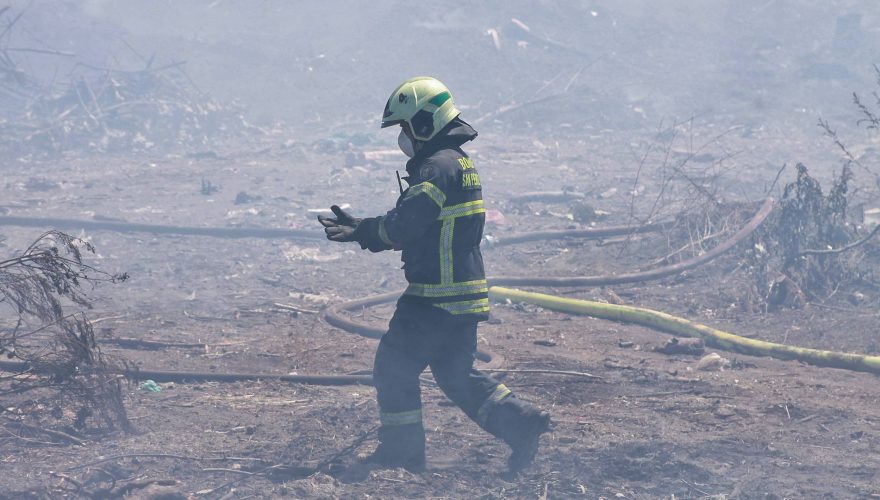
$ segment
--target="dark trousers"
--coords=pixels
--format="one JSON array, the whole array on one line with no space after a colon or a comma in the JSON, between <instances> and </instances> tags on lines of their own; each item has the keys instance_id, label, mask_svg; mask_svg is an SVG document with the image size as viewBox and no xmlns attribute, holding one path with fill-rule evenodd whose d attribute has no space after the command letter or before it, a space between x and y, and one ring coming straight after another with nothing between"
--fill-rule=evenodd
<instances>
[{"instance_id":1,"label":"dark trousers","mask_svg":"<svg viewBox=\"0 0 880 500\"><path fill-rule=\"evenodd\" d=\"M528 404L516 399L506 387L473 367L477 342L477 321L453 315L429 305L415 304L401 300L391 320L388 332L382 337L376 354L373 375L379 405L381 425L379 433L380 447L385 447L387 453L424 457L424 433L422 425L420 380L419 375L429 366L436 382L446 396L483 428L496 436L509 441L506 430L526 413L535 409Z\"/></svg>"}]
</instances>

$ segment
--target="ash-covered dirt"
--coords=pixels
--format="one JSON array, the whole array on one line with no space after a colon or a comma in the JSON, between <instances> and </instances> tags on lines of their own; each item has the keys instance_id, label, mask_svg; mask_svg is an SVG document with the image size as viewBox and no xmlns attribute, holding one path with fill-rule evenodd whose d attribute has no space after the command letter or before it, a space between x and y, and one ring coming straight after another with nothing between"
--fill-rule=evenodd
<instances>
[{"instance_id":1,"label":"ash-covered dirt","mask_svg":"<svg viewBox=\"0 0 880 500\"><path fill-rule=\"evenodd\" d=\"M5 154L0 165L0 215L191 226L284 228L313 230L315 239L231 239L69 230L98 248L90 263L110 273L128 272L128 282L94 288L90 315L103 351L145 369L266 374L360 374L371 369L376 342L329 326L320 313L329 304L404 287L399 256L325 242L314 211L347 202L356 216L379 215L394 204L405 157L396 150L395 133L375 129L387 92L404 77L432 73L447 83L481 136L468 147L483 180L491 237L537 230L611 226L673 218L685 209L690 223L665 232L593 241L566 240L483 247L490 275L568 276L603 275L647 269L699 255L736 231L769 193L778 197L800 161L827 187L845 158L853 161L852 216L877 207L877 132L858 127L850 93L871 94L879 12L872 2L721 1L701 3L667 2L663 10L648 2L510 2L502 10L490 4L456 5L427 17L399 0L372 1L368 8L337 1L306 6L285 2L203 1L166 9L155 2L58 1L35 2L0 48L31 47L75 52L75 59L11 59L30 75L47 80L60 65L81 63L135 74L155 65L179 64L194 86L222 102L240 101L260 129L169 147L162 143L126 154L94 144L63 143L49 154ZM880 386L875 375L716 351L730 362L723 371L698 370L699 357L655 353L671 336L640 327L500 302L480 329L480 346L498 355L502 368L586 372L601 379L536 373L497 374L519 395L552 412L554 423L532 468L513 480L503 474L508 450L466 418L428 380L423 384L429 471L378 470L359 477L342 470L371 447L378 415L372 387L294 385L271 381L160 384L160 393L128 385L125 402L135 432L64 429L83 444L0 427L0 498L72 498L92 496L199 498L880 498ZM604 288L544 289L548 293L650 307L747 337L813 348L880 355L877 239L858 249L864 276L796 306L764 307L745 258L751 239L710 264L658 281ZM0 225L0 255L14 255L40 235L41 229ZM524 192L565 190L583 194L576 202L514 202ZM358 320L381 328L392 315L390 304L355 313ZM815 124L819 116L829 120L849 149L849 159ZM28 401L3 392L0 412L13 417ZM155 349L125 347L111 339L140 339L169 344ZM71 115L98 122L91 103ZM27 6L14 1L10 17ZM41 422L52 429L50 408Z\"/></svg>"},{"instance_id":2,"label":"ash-covered dirt","mask_svg":"<svg viewBox=\"0 0 880 500\"><path fill-rule=\"evenodd\" d=\"M48 446L6 438L0 464L7 496L80 494L111 486L111 481L175 480L172 490L191 495L220 487L208 496L349 497L615 497L636 498L671 497L869 497L877 494L880 389L874 375L719 352L734 363L725 371L697 371L698 358L652 353L670 337L639 327L506 304L493 306L494 322L480 326L480 344L502 356L504 368L571 370L601 376L599 380L544 374L509 374L503 380L524 397L553 412L554 432L545 436L535 466L514 481L502 475L507 450L448 403L431 383L424 387L430 459L439 465L427 472L377 471L356 480L333 477L334 468L310 475L302 472L343 450L375 425L377 415L372 388L289 385L273 382L165 384L158 394L130 386L127 404L136 432L86 436L84 446ZM403 285L397 254L368 255L355 247L320 241L240 240L87 232L78 234L96 245L101 268L131 273L128 283L95 289L96 310L89 313L100 336L207 344L204 348L126 349L103 343L103 352L125 357L143 368L189 371L342 374L370 370L375 342L328 326L318 315L278 309L275 302L317 312L328 303L396 289ZM6 177L3 206L19 215L192 225L310 228L321 234L309 210L337 202L350 202L354 213L367 215L392 202L397 188L390 164L347 165L345 154L324 154L305 144L215 160L172 158L89 158L59 164L24 166ZM823 305L761 313L736 308L737 252L694 271L656 282L612 287L623 302L662 310L753 338L819 348L878 354L876 289L858 306L835 296ZM489 136L471 148L483 174L489 208L505 213L505 223L486 226L490 235L548 227L573 227L566 204L514 204L506 200L522 192L568 184L598 192L586 198L597 209L611 213L600 224L626 223L630 185L616 178L614 163L593 154L589 171L559 168L589 152L587 146L562 142L558 152L504 152L504 139ZM624 242L551 241L484 249L490 274L586 275L628 271L676 250L665 234L652 234ZM5 227L3 249L19 248L33 236L33 229ZM390 317L390 305L363 311L361 320L380 326ZM28 180L37 177L57 184L49 198L27 189ZM548 292L603 300L609 290L561 289ZM338 460L346 464L373 445L369 440ZM221 190L201 195L201 179L208 179ZM287 466L269 474L246 475L276 464ZM235 205L240 191L259 200Z\"/></svg>"}]
</instances>

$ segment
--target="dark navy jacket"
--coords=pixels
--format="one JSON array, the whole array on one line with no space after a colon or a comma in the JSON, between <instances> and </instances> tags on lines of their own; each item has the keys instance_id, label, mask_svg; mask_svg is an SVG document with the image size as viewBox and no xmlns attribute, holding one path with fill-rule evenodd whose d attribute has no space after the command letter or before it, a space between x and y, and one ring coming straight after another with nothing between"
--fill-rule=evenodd
<instances>
[{"instance_id":1,"label":"dark navy jacket","mask_svg":"<svg viewBox=\"0 0 880 500\"><path fill-rule=\"evenodd\" d=\"M455 315L463 315L480 320L488 317L488 291L480 248L485 217L480 178L472 161L461 148L463 144L474 139L478 133L469 125L457 117L408 161L406 182L409 186L401 195L394 209L379 217L364 219L354 233L363 248L376 252L391 249L401 250L406 279L410 283L401 300L429 304Z\"/></svg>"}]
</instances>

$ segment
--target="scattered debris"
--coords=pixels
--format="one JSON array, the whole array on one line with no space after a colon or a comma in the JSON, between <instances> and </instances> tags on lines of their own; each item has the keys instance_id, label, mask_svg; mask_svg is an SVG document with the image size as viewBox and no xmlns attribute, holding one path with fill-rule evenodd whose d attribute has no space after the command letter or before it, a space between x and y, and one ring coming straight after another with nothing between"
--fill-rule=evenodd
<instances>
[{"instance_id":1,"label":"scattered debris","mask_svg":"<svg viewBox=\"0 0 880 500\"><path fill-rule=\"evenodd\" d=\"M617 188L612 187L603 192L599 194L599 198L604 199L610 198L616 194L618 190Z\"/></svg>"},{"instance_id":2,"label":"scattered debris","mask_svg":"<svg viewBox=\"0 0 880 500\"><path fill-rule=\"evenodd\" d=\"M590 204L583 202L577 202L572 205L570 209L574 220L582 224L589 224L597 221L601 218L597 213L596 209Z\"/></svg>"},{"instance_id":3,"label":"scattered debris","mask_svg":"<svg viewBox=\"0 0 880 500\"><path fill-rule=\"evenodd\" d=\"M500 51L501 49L501 43L500 36L497 30L493 28L487 29L487 33L491 38L496 49Z\"/></svg>"},{"instance_id":4,"label":"scattered debris","mask_svg":"<svg viewBox=\"0 0 880 500\"><path fill-rule=\"evenodd\" d=\"M0 262L0 306L9 312L0 333L0 352L12 361L0 361L0 368L14 375L0 377L0 388L7 398L11 394L25 395L26 400L19 403L16 413L3 417L16 425L31 425L36 427L57 426L83 430L92 419L99 426L109 429L128 429L130 425L122 399L122 383L116 373L127 367L125 362L105 356L98 346L92 325L82 312L67 314L65 307L87 308L91 306L82 286L103 282L120 282L128 279L126 274L110 275L83 263L83 252L95 253L91 243L52 230L42 235L20 255ZM58 408L50 416L46 408Z\"/></svg>"},{"instance_id":5,"label":"scattered debris","mask_svg":"<svg viewBox=\"0 0 880 500\"><path fill-rule=\"evenodd\" d=\"M244 216L255 216L260 215L263 213L260 209L253 207L245 209L236 209L227 211L226 216L227 219L236 219L240 218Z\"/></svg>"},{"instance_id":6,"label":"scattered debris","mask_svg":"<svg viewBox=\"0 0 880 500\"><path fill-rule=\"evenodd\" d=\"M494 209L488 209L485 213L485 223L488 224L501 225L505 225L506 223L505 217L503 213L498 210Z\"/></svg>"},{"instance_id":7,"label":"scattered debris","mask_svg":"<svg viewBox=\"0 0 880 500\"><path fill-rule=\"evenodd\" d=\"M872 208L864 210L863 215L863 221L866 226L876 226L880 225L880 208Z\"/></svg>"},{"instance_id":8,"label":"scattered debris","mask_svg":"<svg viewBox=\"0 0 880 500\"><path fill-rule=\"evenodd\" d=\"M240 191L236 196L233 204L238 205L246 204L262 200L262 196L250 195L244 191Z\"/></svg>"},{"instance_id":9,"label":"scattered debris","mask_svg":"<svg viewBox=\"0 0 880 500\"><path fill-rule=\"evenodd\" d=\"M273 306L280 309L292 311L297 313L312 314L317 314L321 312L317 310L304 308L290 304L278 303L273 303Z\"/></svg>"},{"instance_id":10,"label":"scattered debris","mask_svg":"<svg viewBox=\"0 0 880 500\"><path fill-rule=\"evenodd\" d=\"M216 142L243 134L264 135L268 132L248 123L243 116L243 108L235 103L222 103L207 96L197 89L184 71L185 61L178 61L156 66L154 57L144 61L144 66L133 70L96 66L83 61L75 64L70 74L44 81L26 71L34 64L27 58L46 53L75 58L76 54L38 49L17 48L13 58L8 50L9 32L25 11L16 14L4 8L0 13L15 17L14 21L8 23L0 44L0 73L4 74L4 92L0 93L0 150L20 158L55 154L67 150L127 152L159 149L204 148Z\"/></svg>"},{"instance_id":11,"label":"scattered debris","mask_svg":"<svg viewBox=\"0 0 880 500\"><path fill-rule=\"evenodd\" d=\"M778 275L770 284L769 291L766 298L767 305L777 308L783 306L797 309L802 307L808 303L807 296L799 286L790 277L783 275Z\"/></svg>"},{"instance_id":12,"label":"scattered debris","mask_svg":"<svg viewBox=\"0 0 880 500\"><path fill-rule=\"evenodd\" d=\"M565 202L584 199L587 196L583 193L572 191L541 191L537 192L528 192L510 197L510 201L514 203L544 202L551 203Z\"/></svg>"},{"instance_id":13,"label":"scattered debris","mask_svg":"<svg viewBox=\"0 0 880 500\"><path fill-rule=\"evenodd\" d=\"M858 291L854 291L847 296L847 300L852 304L857 306L862 304L866 301L866 297L864 293Z\"/></svg>"},{"instance_id":14,"label":"scattered debris","mask_svg":"<svg viewBox=\"0 0 880 500\"><path fill-rule=\"evenodd\" d=\"M201 187L200 191L202 195L208 196L213 194L219 191L219 187L215 185L209 180L203 178L201 181Z\"/></svg>"},{"instance_id":15,"label":"scattered debris","mask_svg":"<svg viewBox=\"0 0 880 500\"><path fill-rule=\"evenodd\" d=\"M817 180L809 175L807 167L798 163L796 180L785 186L779 209L772 217L754 236L752 248L746 252L746 264L755 281L755 290L747 300L769 308L788 307L799 308L811 301L823 300L843 285L858 282L871 274L872 266L865 258L864 249L858 246L868 241L873 232L859 239L857 226L848 220L848 198L849 184L853 176L849 165L845 165L826 196Z\"/></svg>"},{"instance_id":16,"label":"scattered debris","mask_svg":"<svg viewBox=\"0 0 880 500\"><path fill-rule=\"evenodd\" d=\"M603 286L602 292L602 296L607 302L611 304L620 305L625 304L625 301L616 293L611 289Z\"/></svg>"},{"instance_id":17,"label":"scattered debris","mask_svg":"<svg viewBox=\"0 0 880 500\"><path fill-rule=\"evenodd\" d=\"M338 297L331 295L316 294L303 292L295 292L293 291L288 294L291 298L296 298L305 302L317 305L324 306L335 300L338 300Z\"/></svg>"},{"instance_id":18,"label":"scattered debris","mask_svg":"<svg viewBox=\"0 0 880 500\"><path fill-rule=\"evenodd\" d=\"M682 354L695 356L703 354L705 349L705 344L702 338L675 338L669 339L665 345L653 349L657 352L669 355Z\"/></svg>"},{"instance_id":19,"label":"scattered debris","mask_svg":"<svg viewBox=\"0 0 880 500\"><path fill-rule=\"evenodd\" d=\"M60 187L59 183L48 179L31 177L25 182L23 186L25 190L30 191L45 192L55 190Z\"/></svg>"},{"instance_id":20,"label":"scattered debris","mask_svg":"<svg viewBox=\"0 0 880 500\"><path fill-rule=\"evenodd\" d=\"M550 347L558 346L557 342L551 339L540 339L538 340L534 340L533 343L535 345Z\"/></svg>"},{"instance_id":21,"label":"scattered debris","mask_svg":"<svg viewBox=\"0 0 880 500\"><path fill-rule=\"evenodd\" d=\"M293 262L300 261L320 263L336 261L342 258L342 253L326 253L319 248L315 247L303 247L290 243L286 243L282 245L282 253L287 260Z\"/></svg>"},{"instance_id":22,"label":"scattered debris","mask_svg":"<svg viewBox=\"0 0 880 500\"><path fill-rule=\"evenodd\" d=\"M154 381L148 379L141 383L138 387L139 389L155 393L160 392L163 390L161 386Z\"/></svg>"},{"instance_id":23,"label":"scattered debris","mask_svg":"<svg viewBox=\"0 0 880 500\"><path fill-rule=\"evenodd\" d=\"M706 371L723 371L725 367L730 366L730 361L716 353L710 353L699 360L697 364L697 370Z\"/></svg>"}]
</instances>

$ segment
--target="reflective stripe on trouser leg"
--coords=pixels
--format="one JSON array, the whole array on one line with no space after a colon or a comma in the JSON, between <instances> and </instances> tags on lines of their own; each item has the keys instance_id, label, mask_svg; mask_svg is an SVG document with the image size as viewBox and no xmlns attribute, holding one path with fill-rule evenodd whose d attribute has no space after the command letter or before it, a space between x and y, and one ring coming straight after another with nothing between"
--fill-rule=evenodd
<instances>
[{"instance_id":1,"label":"reflective stripe on trouser leg","mask_svg":"<svg viewBox=\"0 0 880 500\"><path fill-rule=\"evenodd\" d=\"M417 424L422 424L422 410L420 409L415 410L400 412L380 412L380 421L383 426L397 426Z\"/></svg>"},{"instance_id":2,"label":"reflective stripe on trouser leg","mask_svg":"<svg viewBox=\"0 0 880 500\"><path fill-rule=\"evenodd\" d=\"M499 403L504 399L512 394L512 391L507 388L504 384L498 384L492 393L480 407L477 413L477 421L481 426L485 426L491 409L495 405Z\"/></svg>"}]
</instances>

